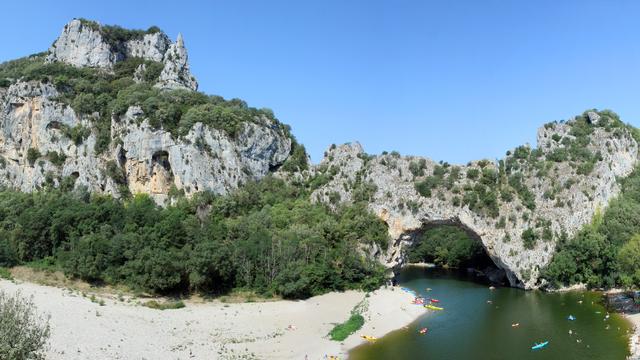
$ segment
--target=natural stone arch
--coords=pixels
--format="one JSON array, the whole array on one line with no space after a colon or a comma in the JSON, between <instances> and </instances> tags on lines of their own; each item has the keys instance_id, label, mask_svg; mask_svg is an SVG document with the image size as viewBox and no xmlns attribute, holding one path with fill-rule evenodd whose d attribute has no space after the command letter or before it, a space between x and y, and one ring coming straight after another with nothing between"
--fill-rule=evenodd
<instances>
[{"instance_id":1,"label":"natural stone arch","mask_svg":"<svg viewBox=\"0 0 640 360\"><path fill-rule=\"evenodd\" d=\"M518 279L501 260L498 256L488 250L481 236L474 228L457 217L453 217L444 219L428 220L423 222L421 227L402 234L393 245L400 250L395 252L398 258L394 259L387 259L396 264L393 266L394 276L404 266L408 263L407 259L408 251L411 247L417 245L421 240L422 235L429 230L443 226L450 226L458 228L465 232L467 236L480 245L483 250L484 255L491 261L492 265L503 273L510 286L519 287L525 286Z\"/></svg>"},{"instance_id":2,"label":"natural stone arch","mask_svg":"<svg viewBox=\"0 0 640 360\"><path fill-rule=\"evenodd\" d=\"M591 220L598 209L604 209L621 190L617 179L626 177L631 173L638 160L638 144L628 131L613 132L601 127L592 127L587 148L591 153L600 155L589 172L580 174L570 161L556 161L550 154L565 146L558 138L572 139L572 121L564 123L550 123L539 129L537 149L527 145L508 151L504 159L471 161L465 164L450 164L416 156L401 156L397 151L376 156L366 154L360 144L353 143L330 147L316 171L330 179L327 183L314 191L311 199L331 205L331 197L337 194L342 202L367 201L369 209L388 225L390 241L386 251L379 250L369 252L388 268L395 268L402 263L401 255L404 242L411 239L410 234L428 224L443 222L456 222L481 239L483 246L496 265L505 270L511 285L528 289L539 288L545 284L540 275L554 255L557 242L564 237L570 237ZM544 174L539 170L542 164L548 173ZM491 192L492 200L483 196Z\"/></svg>"}]
</instances>

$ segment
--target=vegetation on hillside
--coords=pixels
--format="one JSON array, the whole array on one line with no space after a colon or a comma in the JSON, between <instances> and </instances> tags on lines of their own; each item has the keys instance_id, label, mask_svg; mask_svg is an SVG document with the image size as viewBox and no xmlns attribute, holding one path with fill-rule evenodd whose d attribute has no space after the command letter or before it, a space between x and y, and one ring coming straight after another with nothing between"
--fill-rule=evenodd
<instances>
[{"instance_id":1,"label":"vegetation on hillside","mask_svg":"<svg viewBox=\"0 0 640 360\"><path fill-rule=\"evenodd\" d=\"M215 196L209 193L201 193L191 200L181 199L176 206L160 208L147 196L139 195L125 202L108 197L52 189L28 194L10 191L0 191L0 266L12 266L22 263L38 261L63 270L67 275L96 283L124 283L135 289L161 294L194 291L219 294L238 287L267 295L279 295L289 298L304 298L329 291L356 288L373 289L385 280L384 269L380 264L365 257L359 250L364 245L375 244L384 249L387 245L387 229L383 222L370 213L362 203L341 207L335 212L322 205L311 203L307 192L301 187L287 185L284 181L268 177L259 182L247 184L241 189L227 196Z\"/></svg>"},{"instance_id":2,"label":"vegetation on hillside","mask_svg":"<svg viewBox=\"0 0 640 360\"><path fill-rule=\"evenodd\" d=\"M621 181L622 190L620 195L610 203L606 210L597 214L591 223L585 226L574 236L570 238L563 236L557 246L557 251L548 267L543 271L543 277L556 286L584 283L593 288L621 286L630 287L640 287L640 204L640 169L636 169L631 175Z\"/></svg>"},{"instance_id":3,"label":"vegetation on hillside","mask_svg":"<svg viewBox=\"0 0 640 360\"><path fill-rule=\"evenodd\" d=\"M193 125L198 122L222 131L233 137L237 135L243 124L252 122L263 125L268 120L284 135L293 139L292 159L286 167L292 171L307 168L307 158L305 149L295 141L288 126L279 122L270 109L258 109L250 107L243 101L239 99L226 100L219 96L210 96L203 93L181 89L171 90L164 90L154 87L163 65L159 63L139 58L130 58L115 65L113 72L92 68L78 68L61 62L44 63L45 52L28 57L0 64L0 87L7 87L19 80L26 81L36 80L53 84L60 93L58 100L69 105L79 114L83 115L92 121L93 129L82 129L95 132L97 139L95 149L97 153L102 153L107 149L111 141L111 116L122 116L130 106L140 106L145 115L139 120L148 119L152 127L169 131L175 137L185 136ZM145 64L146 70L142 77L142 83L135 83L133 76L134 72L140 64ZM81 143L83 138L73 137L74 142ZM70 137L77 130L67 128ZM89 134L85 131L81 134L85 137Z\"/></svg>"},{"instance_id":4,"label":"vegetation on hillside","mask_svg":"<svg viewBox=\"0 0 640 360\"><path fill-rule=\"evenodd\" d=\"M90 27L91 29L100 33L105 41L109 44L111 48L115 50L120 43L132 40L138 40L143 39L144 35L158 33L162 30L156 26L150 26L147 30L127 29L114 25L102 25L94 21L83 18L79 18L82 24L82 25Z\"/></svg>"},{"instance_id":5,"label":"vegetation on hillside","mask_svg":"<svg viewBox=\"0 0 640 360\"><path fill-rule=\"evenodd\" d=\"M409 171L416 177L415 184L416 192L425 197L432 197L435 193L444 200L443 191L455 194L451 198L453 206L467 206L477 214L497 219L500 217L500 208L501 203L509 203L518 198L522 206L518 211L523 210L523 216L529 216L528 211L534 211L536 207L536 197L526 180L533 178L547 178L554 183L553 175L558 169L557 163L567 163L576 176L590 175L598 161L602 161L602 154L589 149L592 140L591 136L596 128L600 128L616 137L626 136L625 132L629 131L631 135L639 139L637 130L623 123L614 112L607 110L599 111L593 110L601 117L596 124L589 122L587 111L568 122L569 128L568 136L553 134L554 149L533 149L528 146L519 146L512 151L508 151L505 158L494 163L487 160L483 160L467 164L467 170L463 171L458 167L443 163L435 166L431 172L426 171L426 163L421 160L410 162ZM554 190L544 194L546 199L553 199L560 188L572 184L553 184ZM571 204L558 200L555 206L566 206ZM552 130L558 123L549 123L544 126Z\"/></svg>"}]
</instances>

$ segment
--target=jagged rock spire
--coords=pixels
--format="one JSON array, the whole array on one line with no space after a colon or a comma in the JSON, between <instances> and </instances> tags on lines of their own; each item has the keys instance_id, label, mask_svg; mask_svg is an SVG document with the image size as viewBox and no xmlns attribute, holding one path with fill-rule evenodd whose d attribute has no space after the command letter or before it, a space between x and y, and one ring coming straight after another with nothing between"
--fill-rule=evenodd
<instances>
[{"instance_id":1,"label":"jagged rock spire","mask_svg":"<svg viewBox=\"0 0 640 360\"><path fill-rule=\"evenodd\" d=\"M143 35L138 35L126 41L109 39L103 30L103 26L96 22L80 19L74 19L65 25L61 34L49 50L49 54L45 60L49 62L64 62L77 67L96 67L110 69L118 62L133 57L138 57L152 61L163 62L164 68L158 80L157 87L170 89L183 88L197 91L197 82L190 72L188 62L187 52L182 34L179 34L176 43L171 43L166 34L160 31L150 31Z\"/></svg>"},{"instance_id":2,"label":"jagged rock spire","mask_svg":"<svg viewBox=\"0 0 640 360\"><path fill-rule=\"evenodd\" d=\"M183 37L181 33L178 33L177 39L176 43L178 47L180 47L184 48L184 42Z\"/></svg>"},{"instance_id":3,"label":"jagged rock spire","mask_svg":"<svg viewBox=\"0 0 640 360\"><path fill-rule=\"evenodd\" d=\"M197 90L198 85L196 79L191 75L188 60L187 50L184 45L182 34L179 34L175 43L170 46L164 56L164 67L156 86L162 88L171 89L184 88L193 90Z\"/></svg>"}]
</instances>

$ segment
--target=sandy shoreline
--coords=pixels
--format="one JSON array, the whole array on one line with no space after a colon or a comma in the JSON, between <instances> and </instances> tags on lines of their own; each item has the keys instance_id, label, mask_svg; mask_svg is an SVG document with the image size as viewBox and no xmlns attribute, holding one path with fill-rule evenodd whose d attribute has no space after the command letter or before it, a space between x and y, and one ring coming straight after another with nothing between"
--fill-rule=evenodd
<instances>
[{"instance_id":1,"label":"sandy shoreline","mask_svg":"<svg viewBox=\"0 0 640 360\"><path fill-rule=\"evenodd\" d=\"M640 360L640 314L634 314L632 315L624 315L633 325L634 331L630 339L630 347L631 355L627 358L630 360Z\"/></svg>"},{"instance_id":2,"label":"sandy shoreline","mask_svg":"<svg viewBox=\"0 0 640 360\"><path fill-rule=\"evenodd\" d=\"M125 359L303 359L324 359L326 355L338 355L344 360L348 351L362 343L359 336L364 334L378 337L409 324L426 312L422 307L409 304L413 297L397 288L382 288L366 296L364 292L353 291L326 294L303 301L282 301L258 303L227 304L218 302L188 304L185 309L160 311L112 299L104 299L104 307L77 292L29 283L0 280L0 289L10 293L21 291L23 295L32 296L40 312L49 314L52 332L47 359L94 359L98 358ZM367 304L363 315L366 320L364 328L341 343L328 340L327 335L334 325L345 321L354 307L363 301ZM288 325L294 325L296 330L287 330Z\"/></svg>"}]
</instances>

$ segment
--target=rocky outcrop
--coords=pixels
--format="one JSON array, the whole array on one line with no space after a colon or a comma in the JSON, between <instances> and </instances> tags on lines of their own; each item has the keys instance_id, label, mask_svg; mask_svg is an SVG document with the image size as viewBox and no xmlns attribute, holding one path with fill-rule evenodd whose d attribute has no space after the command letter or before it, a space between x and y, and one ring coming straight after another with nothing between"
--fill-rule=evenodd
<instances>
[{"instance_id":1,"label":"rocky outcrop","mask_svg":"<svg viewBox=\"0 0 640 360\"><path fill-rule=\"evenodd\" d=\"M535 288L541 285L538 280L540 271L550 260L555 250L555 242L565 234L571 236L583 225L590 222L595 212L607 206L608 202L619 192L617 177L625 177L632 171L637 162L638 145L625 128L594 127L586 149L600 157L587 175L575 161L550 161L556 149L567 147L575 138L571 133L572 122L546 125L538 131L538 148L525 159L516 157L533 150L522 147L500 161L475 161L463 166L452 166L417 157L403 157L396 153L374 156L366 155L359 143L332 146L316 170L330 177L330 181L312 194L315 199L326 203L347 202L370 191L369 208L388 224L391 241L388 251L377 251L377 257L389 267L399 266L405 262L405 249L416 241L419 235L426 227L439 224L455 224L480 241L497 266L505 270L512 286ZM530 191L533 203L525 203L516 191L521 184ZM420 195L416 189L416 184L421 182L430 190L430 194ZM493 212L480 207L473 202L483 197ZM599 115L595 113L587 118L593 123L599 121ZM533 245L522 240L531 235L535 237Z\"/></svg>"},{"instance_id":2,"label":"rocky outcrop","mask_svg":"<svg viewBox=\"0 0 640 360\"><path fill-rule=\"evenodd\" d=\"M164 67L156 86L169 89L186 88L196 90L198 86L196 80L191 74L189 69L187 53L181 33L179 34L176 43L171 45L164 55Z\"/></svg>"},{"instance_id":3,"label":"rocky outcrop","mask_svg":"<svg viewBox=\"0 0 640 360\"><path fill-rule=\"evenodd\" d=\"M99 30L84 24L81 20L75 19L64 26L62 33L49 49L50 53L46 60L50 62L61 61L79 67L96 67L107 68L111 67L116 63L118 54L112 51L111 47L103 38Z\"/></svg>"},{"instance_id":4,"label":"rocky outcrop","mask_svg":"<svg viewBox=\"0 0 640 360\"><path fill-rule=\"evenodd\" d=\"M70 106L56 101L58 93L52 85L38 82L19 82L0 92L0 184L24 191L34 191L49 184L57 186L66 179L73 179L76 186L85 186L91 191L119 196L124 189L134 193L148 193L159 203L166 203L172 191L184 192L188 196L196 192L206 190L224 194L251 180L260 179L287 159L291 149L291 140L269 118L258 118L254 121L245 123L234 138L224 132L196 123L185 137L175 138L168 132L150 127L139 107L131 107L124 116L111 118L111 145L107 152L98 155L94 150L96 139L95 131L89 131L85 138L78 142L73 141L68 134L74 130L94 128L90 117L78 116Z\"/></svg>"},{"instance_id":5,"label":"rocky outcrop","mask_svg":"<svg viewBox=\"0 0 640 360\"><path fill-rule=\"evenodd\" d=\"M78 67L86 67L103 68L109 71L118 62L134 57L163 63L164 67L157 84L158 87L171 89L182 88L196 91L198 86L196 79L190 72L187 53L182 36L178 36L176 43L171 43L167 35L158 30L145 33L141 31L121 30L133 34L126 40L109 34L105 29L114 27L106 27L91 21L75 19L64 26L62 33L52 45L46 58L48 62L63 62Z\"/></svg>"}]
</instances>

